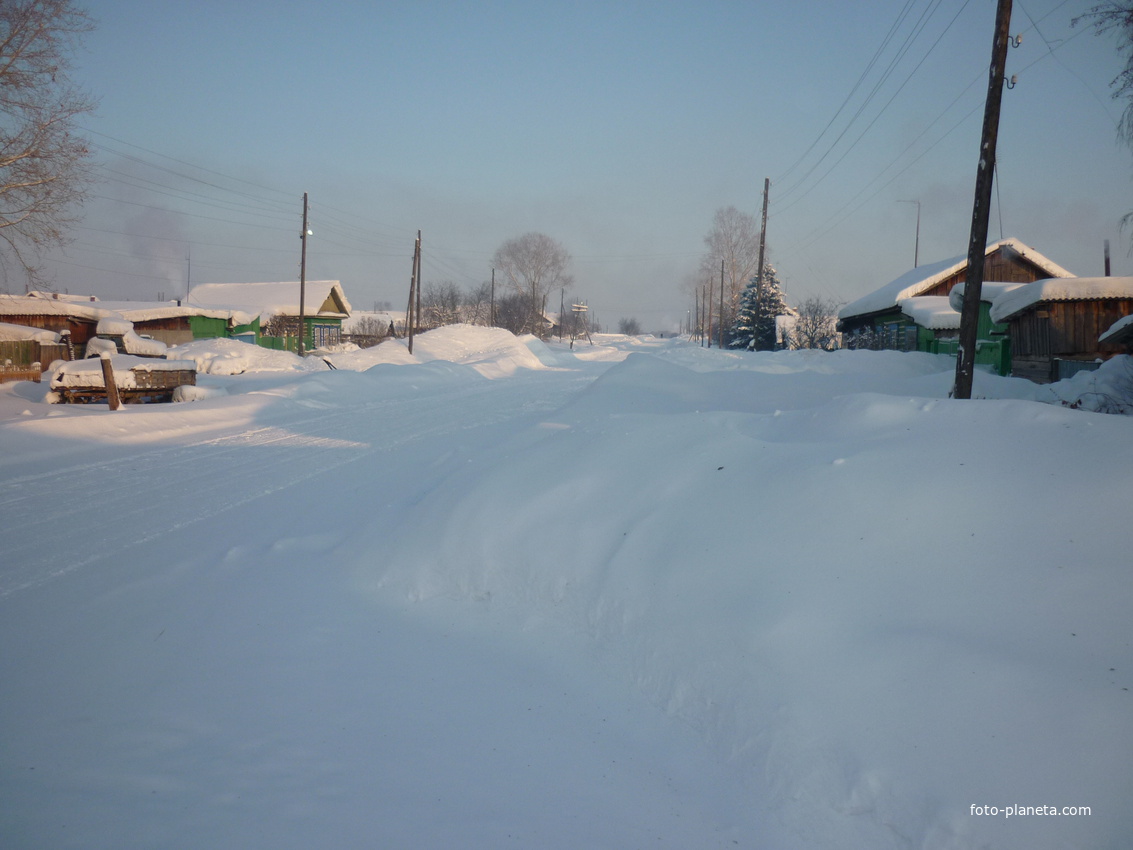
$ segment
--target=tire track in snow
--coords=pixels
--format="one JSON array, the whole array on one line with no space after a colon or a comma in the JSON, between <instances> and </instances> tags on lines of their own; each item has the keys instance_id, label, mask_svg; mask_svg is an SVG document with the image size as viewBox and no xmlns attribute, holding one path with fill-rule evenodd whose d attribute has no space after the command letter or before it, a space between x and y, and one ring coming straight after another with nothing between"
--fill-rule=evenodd
<instances>
[{"instance_id":1,"label":"tire track in snow","mask_svg":"<svg viewBox=\"0 0 1133 850\"><path fill-rule=\"evenodd\" d=\"M131 446L127 455L119 444L113 458L68 466L0 482L0 525L4 538L3 561L0 565L0 598L50 581L168 534L240 507L322 479L331 481L325 491L334 493L334 474L345 465L365 463L412 443L554 409L587 382L576 375L528 382L521 391L512 380L468 384L407 399L382 399L342 405L319 404L317 414L305 400L286 399L267 409L273 423L176 447L160 443ZM78 561L52 549L51 538L56 533L90 541L89 556Z\"/></svg>"}]
</instances>

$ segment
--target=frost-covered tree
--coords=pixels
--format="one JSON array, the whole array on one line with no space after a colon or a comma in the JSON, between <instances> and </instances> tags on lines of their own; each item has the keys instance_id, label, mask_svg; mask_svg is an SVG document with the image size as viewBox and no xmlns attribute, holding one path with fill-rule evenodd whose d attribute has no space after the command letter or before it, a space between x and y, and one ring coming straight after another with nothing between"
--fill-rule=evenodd
<instances>
[{"instance_id":1,"label":"frost-covered tree","mask_svg":"<svg viewBox=\"0 0 1133 850\"><path fill-rule=\"evenodd\" d=\"M833 301L817 297L811 297L802 302L796 309L797 314L789 333L790 347L800 349L817 349L830 351L839 348L840 335L837 329L837 315L838 305Z\"/></svg>"},{"instance_id":2,"label":"frost-covered tree","mask_svg":"<svg viewBox=\"0 0 1133 850\"><path fill-rule=\"evenodd\" d=\"M776 346L776 317L789 312L781 284L773 267L765 263L761 281L758 275L751 278L741 293L738 314L730 334L729 347L751 350L773 350Z\"/></svg>"},{"instance_id":3,"label":"frost-covered tree","mask_svg":"<svg viewBox=\"0 0 1133 850\"><path fill-rule=\"evenodd\" d=\"M530 312L523 330L542 336L546 331L543 312L549 293L555 289L570 288L574 278L569 274L571 256L562 245L545 234L532 232L505 242L494 254L492 265L501 271L515 293L524 297Z\"/></svg>"},{"instance_id":4,"label":"frost-covered tree","mask_svg":"<svg viewBox=\"0 0 1133 850\"><path fill-rule=\"evenodd\" d=\"M462 300L462 294L456 284L450 281L439 282L425 285L422 300L423 326L429 328L435 328L460 322L460 308Z\"/></svg>"},{"instance_id":5,"label":"frost-covered tree","mask_svg":"<svg viewBox=\"0 0 1133 850\"><path fill-rule=\"evenodd\" d=\"M732 326L740 308L740 298L744 285L758 270L760 228L754 217L733 207L716 210L712 228L704 238L707 254L703 257L700 272L701 281L708 284L715 293L712 306L713 313L725 328ZM719 292L722 284L724 291L722 299ZM722 310L718 304L723 300Z\"/></svg>"}]
</instances>

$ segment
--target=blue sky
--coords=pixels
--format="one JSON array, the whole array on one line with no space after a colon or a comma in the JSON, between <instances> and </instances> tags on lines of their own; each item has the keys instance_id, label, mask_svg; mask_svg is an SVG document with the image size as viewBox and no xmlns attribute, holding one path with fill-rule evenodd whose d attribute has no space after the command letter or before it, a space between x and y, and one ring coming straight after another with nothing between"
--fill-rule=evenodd
<instances>
[{"instance_id":1,"label":"blue sky","mask_svg":"<svg viewBox=\"0 0 1133 850\"><path fill-rule=\"evenodd\" d=\"M764 177L772 179L768 248L793 303L815 294L847 302L900 275L913 264L917 206L921 202L920 260L927 263L966 252L995 5L991 0L869 0L865 2L433 2L154 2L103 0L88 7L98 23L77 59L77 80L101 101L86 120L102 175L73 244L49 263L59 288L111 298L177 298L188 283L298 279L301 197L310 193L309 279L340 279L356 309L406 300L414 236L423 231L426 283L450 280L465 288L490 278L492 255L502 241L534 229L558 239L574 257L574 298L586 299L605 324L633 315L648 329L671 329L692 305L683 284L696 269L715 210L729 205L758 216ZM1101 275L1103 240L1113 242L1114 274L1133 274L1120 217L1132 208L1133 152L1115 140L1121 104L1110 99L1109 83L1122 67L1113 40L1070 24L1093 0L1016 0L1011 30L1025 36L1007 62L1019 83L1005 94L1000 134L998 204L993 208L990 236L1016 236L1077 274Z\"/></svg>"}]
</instances>

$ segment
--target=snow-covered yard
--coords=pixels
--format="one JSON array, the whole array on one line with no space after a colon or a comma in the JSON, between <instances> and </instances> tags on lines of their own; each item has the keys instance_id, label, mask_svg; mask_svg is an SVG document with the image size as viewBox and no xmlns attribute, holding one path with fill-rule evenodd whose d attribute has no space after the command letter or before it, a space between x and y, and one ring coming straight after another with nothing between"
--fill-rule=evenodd
<instances>
[{"instance_id":1,"label":"snow-covered yard","mask_svg":"<svg viewBox=\"0 0 1133 850\"><path fill-rule=\"evenodd\" d=\"M975 402L948 401L952 360L891 352L722 353L677 341L605 337L573 350L483 328L452 327L374 349L301 359L239 343L194 343L168 352L198 365L195 402L124 407L47 405L45 385L0 386L0 846L7 848L662 848L1124 848L1133 840L1133 627L1129 612L1133 591L1133 419L1037 403L1120 384L1129 359L1053 388L978 374Z\"/></svg>"}]
</instances>

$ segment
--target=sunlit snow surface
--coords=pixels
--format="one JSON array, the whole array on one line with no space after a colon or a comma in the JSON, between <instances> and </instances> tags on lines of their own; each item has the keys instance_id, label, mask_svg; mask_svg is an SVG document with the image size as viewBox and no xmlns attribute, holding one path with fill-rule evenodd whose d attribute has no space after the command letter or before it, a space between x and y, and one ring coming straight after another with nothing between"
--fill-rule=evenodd
<instances>
[{"instance_id":1,"label":"sunlit snow surface","mask_svg":"<svg viewBox=\"0 0 1133 850\"><path fill-rule=\"evenodd\" d=\"M606 336L568 345L459 326L370 349L299 358L235 342L195 343L168 352L198 366L196 402L159 405L47 405L45 384L0 386L0 846L7 848L849 848L1125 848L1133 834L1132 530L1133 420L1043 403L1119 385L1129 359L1051 389L979 373L974 402L950 401L951 359L902 353L724 353L683 342ZM1090 806L1090 816L972 816L971 806Z\"/></svg>"}]
</instances>

